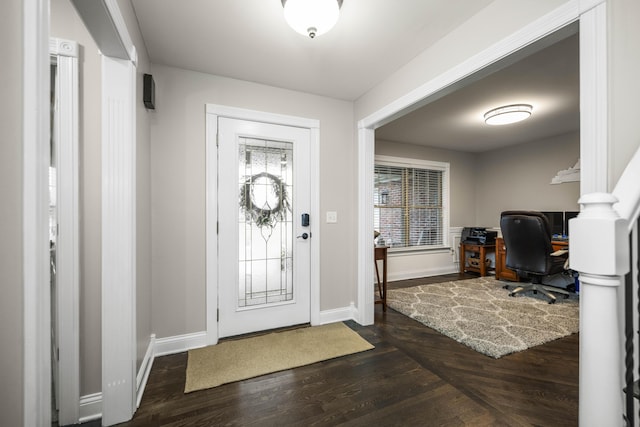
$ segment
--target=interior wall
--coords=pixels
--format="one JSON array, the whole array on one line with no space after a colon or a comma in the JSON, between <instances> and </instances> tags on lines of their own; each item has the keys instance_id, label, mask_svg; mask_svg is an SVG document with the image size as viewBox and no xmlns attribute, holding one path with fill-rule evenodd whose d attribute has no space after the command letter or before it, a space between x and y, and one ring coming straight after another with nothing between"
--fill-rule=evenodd
<instances>
[{"instance_id":1,"label":"interior wall","mask_svg":"<svg viewBox=\"0 0 640 427\"><path fill-rule=\"evenodd\" d=\"M153 328L159 338L201 331L206 329L205 282L205 104L209 103L302 117L320 120L320 218L310 219L320 222L321 310L346 307L355 300L356 228L357 215L353 107L353 103L273 87L153 64L152 68L156 86L156 110L151 119L151 168L153 208L152 212ZM337 211L337 224L328 224L323 220L327 211Z\"/></svg>"},{"instance_id":2,"label":"interior wall","mask_svg":"<svg viewBox=\"0 0 640 427\"><path fill-rule=\"evenodd\" d=\"M136 49L138 57L136 72L136 201L136 326L137 355L136 368L138 371L149 346L150 337L153 332L151 321L151 304L152 300L151 271L151 167L150 120L153 115L153 110L146 110L143 101L143 75L150 72L150 63L144 42L138 26L137 19L130 0L118 0L118 5L126 24L129 34Z\"/></svg>"},{"instance_id":3,"label":"interior wall","mask_svg":"<svg viewBox=\"0 0 640 427\"><path fill-rule=\"evenodd\" d=\"M637 24L637 18L640 14L640 3L636 0L609 0L607 4L608 22L608 42L609 116L610 170L609 189L613 189L629 160L640 147L640 122L638 118L637 100L640 99L640 82L637 71L640 67L640 28Z\"/></svg>"},{"instance_id":4,"label":"interior wall","mask_svg":"<svg viewBox=\"0 0 640 427\"><path fill-rule=\"evenodd\" d=\"M450 166L450 227L461 227L475 224L476 199L474 185L476 174L476 155L472 153L441 149L411 144L400 143L381 140L375 140L375 154L415 159L448 162Z\"/></svg>"},{"instance_id":5,"label":"interior wall","mask_svg":"<svg viewBox=\"0 0 640 427\"><path fill-rule=\"evenodd\" d=\"M531 0L495 0L481 11L417 56L355 102L355 116L357 120L365 118L418 87L428 82L496 43L569 0L549 0L545 1Z\"/></svg>"},{"instance_id":6,"label":"interior wall","mask_svg":"<svg viewBox=\"0 0 640 427\"><path fill-rule=\"evenodd\" d=\"M101 392L101 221L101 58L97 47L74 8L69 0L50 0L50 36L76 41L80 46L80 54L78 59L79 87L79 189L80 301L80 396Z\"/></svg>"},{"instance_id":7,"label":"interior wall","mask_svg":"<svg viewBox=\"0 0 640 427\"><path fill-rule=\"evenodd\" d=\"M574 166L580 156L580 140L577 132L528 143L481 153L477 157L477 174L475 185L477 213L476 226L499 227L499 216L502 211L516 209L546 211L579 211L578 199L580 192L579 181L554 185L550 184L552 178L560 171Z\"/></svg>"},{"instance_id":8,"label":"interior wall","mask_svg":"<svg viewBox=\"0 0 640 427\"><path fill-rule=\"evenodd\" d=\"M0 242L0 270L2 274L2 296L0 300L0 376L0 419L0 426L23 426L23 401L24 391L23 368L23 342L24 336L23 317L23 257L22 208L23 156L22 113L23 107L22 94L23 2L19 0L5 0L2 5L2 25L0 25L0 38L5 42L0 45L0 55L3 59L0 89L3 101L0 105L0 127L2 131L0 147L0 216L0 234L2 238Z\"/></svg>"}]
</instances>

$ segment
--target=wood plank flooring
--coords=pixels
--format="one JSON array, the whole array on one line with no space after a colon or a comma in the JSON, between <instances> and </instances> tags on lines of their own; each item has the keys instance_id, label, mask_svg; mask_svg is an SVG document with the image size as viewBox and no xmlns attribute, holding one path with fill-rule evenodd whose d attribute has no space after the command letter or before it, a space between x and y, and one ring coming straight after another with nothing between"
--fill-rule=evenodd
<instances>
[{"instance_id":1,"label":"wood plank flooring","mask_svg":"<svg viewBox=\"0 0 640 427\"><path fill-rule=\"evenodd\" d=\"M133 420L120 426L335 426L577 426L578 400L578 334L496 360L476 352L390 309L384 314L380 306L376 306L375 325L363 327L353 322L346 323L377 347L373 350L189 394L183 394L187 359L186 353L156 358L139 408ZM390 288L458 279L458 274L391 283Z\"/></svg>"}]
</instances>

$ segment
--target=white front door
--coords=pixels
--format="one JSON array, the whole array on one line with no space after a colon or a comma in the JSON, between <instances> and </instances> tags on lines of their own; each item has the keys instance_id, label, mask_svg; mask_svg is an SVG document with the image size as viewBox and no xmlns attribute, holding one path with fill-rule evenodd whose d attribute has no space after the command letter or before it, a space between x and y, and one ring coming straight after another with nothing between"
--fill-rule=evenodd
<instances>
[{"instance_id":1,"label":"white front door","mask_svg":"<svg viewBox=\"0 0 640 427\"><path fill-rule=\"evenodd\" d=\"M310 129L219 117L218 122L218 249L219 337L223 337L310 322L310 243L311 233L307 218L310 211L310 148L311 136Z\"/></svg>"}]
</instances>

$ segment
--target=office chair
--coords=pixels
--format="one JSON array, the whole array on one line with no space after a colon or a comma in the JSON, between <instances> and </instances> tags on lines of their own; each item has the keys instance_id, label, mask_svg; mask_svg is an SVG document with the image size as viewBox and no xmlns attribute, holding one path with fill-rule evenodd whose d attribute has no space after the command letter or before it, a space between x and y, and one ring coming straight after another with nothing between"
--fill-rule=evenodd
<instances>
[{"instance_id":1,"label":"office chair","mask_svg":"<svg viewBox=\"0 0 640 427\"><path fill-rule=\"evenodd\" d=\"M501 213L500 225L506 249L506 266L522 276L531 278L531 284L519 286L508 294L513 297L518 293L531 291L535 293L540 292L547 296L550 304L555 303L556 298L552 293L563 294L567 299L570 293L565 290L542 284L542 277L562 272L567 256L552 256L551 231L547 218L541 212L521 211L506 211ZM509 289L508 285L504 285L504 289Z\"/></svg>"}]
</instances>

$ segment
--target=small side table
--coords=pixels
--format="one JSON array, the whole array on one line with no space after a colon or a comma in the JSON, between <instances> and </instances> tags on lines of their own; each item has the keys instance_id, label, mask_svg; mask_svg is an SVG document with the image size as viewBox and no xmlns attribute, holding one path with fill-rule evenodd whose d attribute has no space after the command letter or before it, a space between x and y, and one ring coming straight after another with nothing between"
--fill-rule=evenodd
<instances>
[{"instance_id":1,"label":"small side table","mask_svg":"<svg viewBox=\"0 0 640 427\"><path fill-rule=\"evenodd\" d=\"M374 262L376 271L377 285L378 287L379 299L374 300L376 304L382 304L383 310L385 313L387 308L386 302L387 286L387 256L388 246L376 246L374 249ZM382 282L380 279L380 275L378 265L378 261L382 261Z\"/></svg>"},{"instance_id":2,"label":"small side table","mask_svg":"<svg viewBox=\"0 0 640 427\"><path fill-rule=\"evenodd\" d=\"M461 274L467 271L477 272L482 276L487 276L487 267L485 263L487 253L495 252L496 248L496 244L490 245L482 245L474 243L460 243L460 272ZM468 252L477 253L480 262L478 267L467 265L466 253Z\"/></svg>"}]
</instances>

